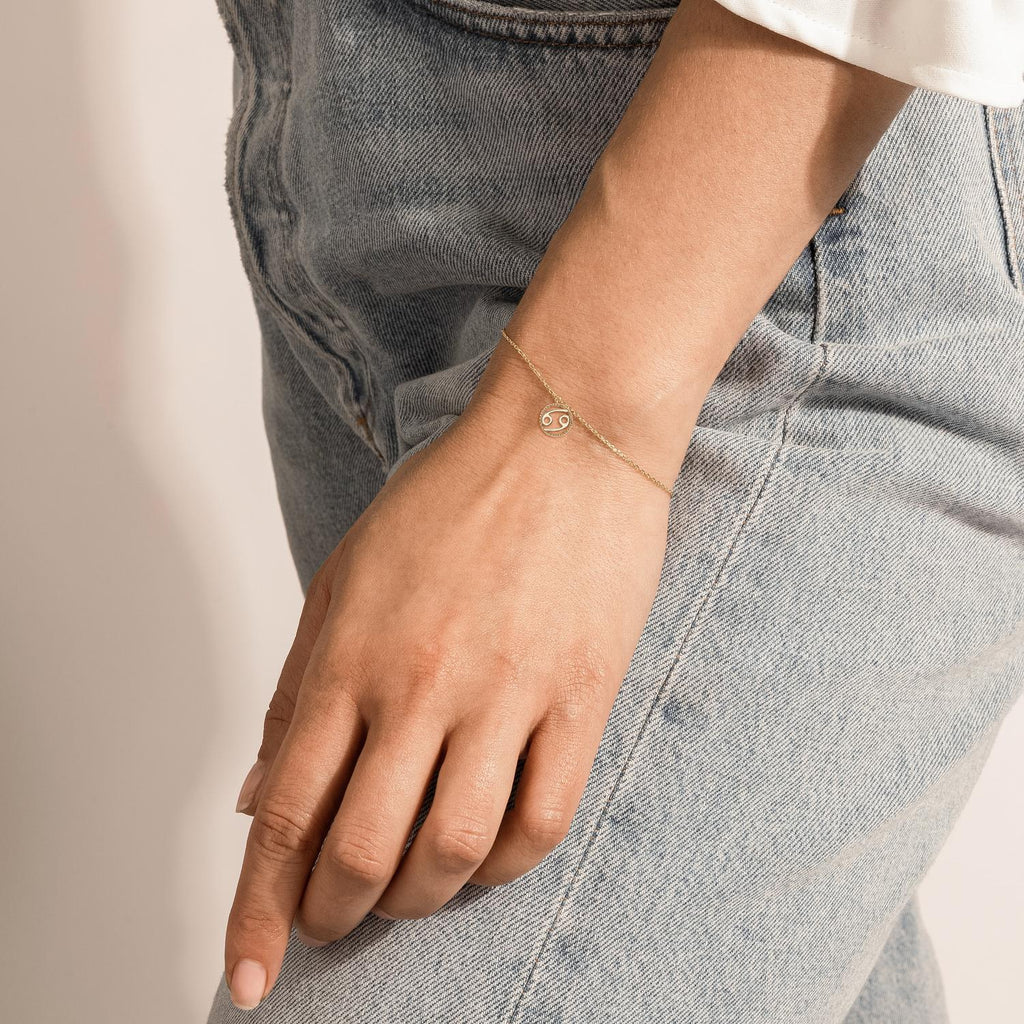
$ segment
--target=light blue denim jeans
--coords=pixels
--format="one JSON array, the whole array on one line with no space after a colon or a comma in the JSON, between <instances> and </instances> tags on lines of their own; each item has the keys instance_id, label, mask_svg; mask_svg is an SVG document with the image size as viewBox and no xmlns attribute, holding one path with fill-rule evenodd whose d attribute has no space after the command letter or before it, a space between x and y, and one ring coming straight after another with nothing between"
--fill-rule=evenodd
<instances>
[{"instance_id":1,"label":"light blue denim jeans","mask_svg":"<svg viewBox=\"0 0 1024 1024\"><path fill-rule=\"evenodd\" d=\"M278 986L256 1012L235 1011L221 983L210 1024L581 1024L585 1022L936 1024L946 1019L939 980L914 893L961 809L1024 679L1024 303L1019 239L1024 239L1024 115L917 91L737 346L706 398L672 500L668 549L656 602L617 698L569 837L533 871L501 888L466 886L444 909L423 920L389 922L370 916L343 940L316 950L292 940ZM302 586L403 459L438 437L460 414L550 238L570 209L648 64L672 9L643 0L218 0L236 57L235 108L227 139L227 192L262 329L265 420L288 534Z\"/></svg>"}]
</instances>

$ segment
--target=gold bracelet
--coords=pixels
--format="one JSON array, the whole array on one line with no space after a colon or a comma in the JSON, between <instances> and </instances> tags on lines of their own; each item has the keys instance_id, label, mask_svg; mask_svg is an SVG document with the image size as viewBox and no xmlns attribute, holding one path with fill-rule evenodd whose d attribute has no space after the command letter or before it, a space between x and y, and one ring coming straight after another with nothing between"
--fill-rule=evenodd
<instances>
[{"instance_id":1,"label":"gold bracelet","mask_svg":"<svg viewBox=\"0 0 1024 1024\"><path fill-rule=\"evenodd\" d=\"M637 472L669 495L673 494L672 488L659 480L640 466L610 441L558 395L550 386L538 369L526 354L502 328L501 335L520 355L549 394L554 400L554 404L548 404L540 412L539 425L542 432L549 436L560 436L568 432L574 420L578 421L606 447Z\"/></svg>"}]
</instances>

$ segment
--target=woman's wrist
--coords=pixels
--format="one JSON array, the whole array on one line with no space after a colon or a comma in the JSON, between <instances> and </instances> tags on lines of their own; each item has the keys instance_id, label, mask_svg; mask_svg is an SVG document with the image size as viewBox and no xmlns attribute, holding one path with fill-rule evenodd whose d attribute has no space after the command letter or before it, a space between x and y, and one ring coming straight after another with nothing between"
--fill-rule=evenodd
<instances>
[{"instance_id":1,"label":"woman's wrist","mask_svg":"<svg viewBox=\"0 0 1024 1024\"><path fill-rule=\"evenodd\" d=\"M701 400L688 404L645 396L637 376L612 362L596 371L591 364L600 361L602 339L592 336L585 348L572 343L573 330L568 321L528 321L517 313L508 323L507 334L526 353L561 399L628 457L657 480L671 488L681 466ZM547 437L539 424L542 410L555 401L516 349L500 337L467 411L494 437L511 450L526 451L531 458L552 458L552 465L570 465L614 482L626 479L629 487L657 494L657 486L615 454L577 420L565 434Z\"/></svg>"},{"instance_id":2,"label":"woman's wrist","mask_svg":"<svg viewBox=\"0 0 1024 1024\"><path fill-rule=\"evenodd\" d=\"M701 404L738 335L725 344L710 344L706 328L687 316L687 311L659 300L665 289L644 290L644 275L652 273L651 265L625 265L618 252L630 245L629 228L607 217L607 203L593 199L598 179L593 174L586 191L552 240L518 306L505 326L508 336L524 351L556 393L627 455L655 477L670 485L680 469ZM540 409L554 401L520 354L500 336L477 392L495 397L506 414L525 419L537 433ZM616 457L583 427L574 425L570 432L602 459Z\"/></svg>"}]
</instances>

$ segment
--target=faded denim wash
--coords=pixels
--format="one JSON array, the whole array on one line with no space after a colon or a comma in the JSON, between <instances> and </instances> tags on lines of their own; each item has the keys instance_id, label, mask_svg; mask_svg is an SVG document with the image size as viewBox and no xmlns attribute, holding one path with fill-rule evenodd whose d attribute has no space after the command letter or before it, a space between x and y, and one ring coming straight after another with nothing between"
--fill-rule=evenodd
<instances>
[{"instance_id":1,"label":"faded denim wash","mask_svg":"<svg viewBox=\"0 0 1024 1024\"><path fill-rule=\"evenodd\" d=\"M740 342L706 397L671 504L669 541L657 599L616 701L570 835L536 870L501 888L466 887L438 913L416 922L367 918L343 941L309 950L293 937L278 985L256 1012L235 1011L221 982L209 1024L590 1024L939 1024L946 1019L940 982L914 893L966 800L1024 677L1024 302L1020 245L1024 237L1024 114L917 91ZM672 9L644 0L218 0L237 60L235 106L227 138L227 191L263 334L265 420L287 532L302 586L401 461L439 436L461 412L550 238L568 212L650 60Z\"/></svg>"}]
</instances>

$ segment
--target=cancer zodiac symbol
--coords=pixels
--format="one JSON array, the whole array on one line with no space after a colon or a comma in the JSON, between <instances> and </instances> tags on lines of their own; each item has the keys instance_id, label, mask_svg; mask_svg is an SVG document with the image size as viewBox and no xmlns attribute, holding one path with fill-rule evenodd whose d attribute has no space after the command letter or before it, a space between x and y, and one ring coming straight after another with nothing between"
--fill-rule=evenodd
<instances>
[{"instance_id":1,"label":"cancer zodiac symbol","mask_svg":"<svg viewBox=\"0 0 1024 1024\"><path fill-rule=\"evenodd\" d=\"M549 436L558 436L568 431L572 424L573 420L571 412L563 406L555 404L549 404L541 410L539 424L542 431Z\"/></svg>"}]
</instances>

